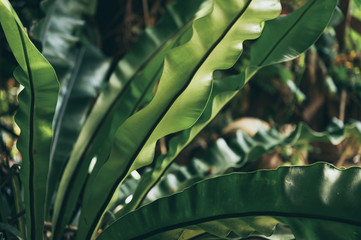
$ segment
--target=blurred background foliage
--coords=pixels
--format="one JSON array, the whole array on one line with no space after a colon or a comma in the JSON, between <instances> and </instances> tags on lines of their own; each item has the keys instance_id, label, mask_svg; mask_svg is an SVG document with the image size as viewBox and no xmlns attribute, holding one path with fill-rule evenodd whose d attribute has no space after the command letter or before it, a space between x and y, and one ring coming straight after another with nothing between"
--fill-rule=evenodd
<instances>
[{"instance_id":1,"label":"blurred background foliage","mask_svg":"<svg viewBox=\"0 0 361 240\"><path fill-rule=\"evenodd\" d=\"M313 163L320 160L327 161L340 167L361 166L361 154L360 135L349 127L361 120L361 0L342 0L329 25L322 36L309 50L293 61L267 67L258 72L244 88L222 111L217 117L180 155L176 161L177 165L168 170L167 177L148 195L149 201L161 196L161 186L167 186L168 194L183 188L201 177L237 170L248 171L259 169L273 169L285 164L302 165ZM145 27L153 27L171 0L115 0L99 2L94 15L85 15L87 36L114 65L132 47ZM15 146L19 130L14 123L13 117L17 108L17 101L16 97L21 88L11 75L16 64L0 28L0 178L2 198L14 198L17 193L9 189L18 189L17 166L22 160ZM33 36L30 30L34 24L44 17L44 11L47 1L33 0L12 0L11 2L31 37ZM120 191L119 201L115 205L124 203L135 187L138 177L133 175ZM303 4L307 0L282 0L283 14L288 14ZM224 74L242 71L242 64L247 62L247 46L253 42L246 42L244 55L232 69L214 74ZM315 131L323 133L327 137L320 139L314 138L317 134L294 136L304 124ZM167 137L158 142L158 154L167 152ZM193 172L194 177L179 177L178 172ZM231 161L235 157L237 165L224 166L224 159ZM342 141L331 141L336 134ZM40 44L34 39L35 44L41 48ZM8 206L10 211L16 206ZM242 146L242 140L248 144ZM248 163L245 159L252 159Z\"/></svg>"}]
</instances>

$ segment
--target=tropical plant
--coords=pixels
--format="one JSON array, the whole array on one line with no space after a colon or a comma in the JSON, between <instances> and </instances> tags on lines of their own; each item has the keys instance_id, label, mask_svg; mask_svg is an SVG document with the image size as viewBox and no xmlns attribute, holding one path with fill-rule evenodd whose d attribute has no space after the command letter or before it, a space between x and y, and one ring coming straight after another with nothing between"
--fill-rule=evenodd
<instances>
[{"instance_id":1,"label":"tropical plant","mask_svg":"<svg viewBox=\"0 0 361 240\"><path fill-rule=\"evenodd\" d=\"M51 239L62 239L66 236L83 239L243 239L252 236L272 236L277 239L357 239L361 236L360 208L355 198L360 192L360 169L340 170L322 162L308 167L283 167L276 170L226 174L198 182L207 177L203 174L189 180L175 191L186 189L182 192L169 196L142 207L147 195L166 173L176 157L261 68L297 57L315 42L328 24L336 6L337 0L309 1L290 14L277 17L282 10L279 0L185 0L171 4L156 26L145 30L134 47L118 61L109 59L97 47L93 32L85 22L86 17L95 14L97 1L78 1L50 0L43 3L45 18L32 27L31 34L42 46L42 55L32 43L8 0L0 0L0 21L10 47L19 65L14 74L16 79L24 88L19 97L19 109L15 119L21 130L17 145L22 155L20 174L21 182L11 185L12 197L2 197L2 201L15 200L15 209L6 210L2 202L0 210L2 222L0 228L10 238L44 239L49 226ZM235 141L243 160L235 159L220 167L215 174L228 173L237 168L241 171L244 162L283 144L288 145L304 140L310 141L325 140L337 142L351 135L360 141L360 124L356 123L337 130L348 133L337 138L330 133L314 133L302 124L289 137L265 134L267 140L261 144L238 135ZM124 198L118 194L131 185L132 198L119 212L116 208ZM155 152L157 141L168 138L168 151L161 154ZM17 215L16 224L8 221L7 215ZM141 173L139 181L132 181L131 176ZM253 39L248 48L244 49L245 41ZM22 214L24 202L25 220ZM12 177L17 180L16 171ZM20 186L24 196L22 201Z\"/></svg>"}]
</instances>

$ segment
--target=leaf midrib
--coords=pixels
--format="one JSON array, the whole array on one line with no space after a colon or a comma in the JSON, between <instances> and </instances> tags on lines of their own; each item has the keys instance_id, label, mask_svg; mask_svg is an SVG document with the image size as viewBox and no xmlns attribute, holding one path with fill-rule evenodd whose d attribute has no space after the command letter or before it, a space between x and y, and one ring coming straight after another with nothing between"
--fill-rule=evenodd
<instances>
[{"instance_id":1,"label":"leaf midrib","mask_svg":"<svg viewBox=\"0 0 361 240\"><path fill-rule=\"evenodd\" d=\"M298 218L321 220L329 221L347 224L359 227L361 227L361 223L353 220L345 219L337 217L325 216L313 214L301 213L288 213L277 211L273 211L255 212L251 212L224 214L196 219L196 220L187 221L180 223L172 225L159 228L141 235L130 238L129 240L142 240L153 236L157 234L172 230L189 226L201 224L207 222L233 218L254 217L262 216L273 217Z\"/></svg>"},{"instance_id":2,"label":"leaf midrib","mask_svg":"<svg viewBox=\"0 0 361 240\"><path fill-rule=\"evenodd\" d=\"M268 53L264 58L257 66L262 66L270 56L281 43L285 38L296 26L303 18L305 14L307 14L309 9L316 3L316 0L313 0L312 2L299 17L291 26L279 39L274 45Z\"/></svg>"},{"instance_id":3,"label":"leaf midrib","mask_svg":"<svg viewBox=\"0 0 361 240\"><path fill-rule=\"evenodd\" d=\"M30 92L31 92L30 97L30 105L29 128L29 147L28 151L29 163L29 189L30 211L30 218L31 220L30 225L31 231L30 235L31 235L30 239L35 239L36 234L36 229L35 224L37 223L35 215L36 212L34 202L35 204L34 186L35 182L34 173L34 133L34 122L35 100L35 91L33 83L33 75L28 54L25 40L23 34L22 29L16 21L16 24L21 40L27 71L28 76L29 80Z\"/></svg>"}]
</instances>

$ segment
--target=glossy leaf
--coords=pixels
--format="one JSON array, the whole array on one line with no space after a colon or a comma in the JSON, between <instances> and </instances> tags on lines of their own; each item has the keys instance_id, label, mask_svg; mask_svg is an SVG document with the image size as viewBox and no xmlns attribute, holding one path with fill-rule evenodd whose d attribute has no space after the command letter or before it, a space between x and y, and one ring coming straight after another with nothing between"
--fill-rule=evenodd
<instances>
[{"instance_id":1,"label":"glossy leaf","mask_svg":"<svg viewBox=\"0 0 361 240\"><path fill-rule=\"evenodd\" d=\"M191 141L217 114L227 102L231 100L232 98L246 82L250 80L256 70L265 65L248 66L247 73L243 72L239 74L222 79L214 80L214 88L210 99L204 112L195 125L191 128L186 130L179 135L172 138L169 144L169 150L167 154L159 157L156 161L155 167L153 171L149 172L144 175L140 184L134 195L132 200L122 211L123 214L135 209L142 202L149 190L153 187L176 157ZM300 49L306 50L307 49L299 46L305 44L298 41L290 41L290 39L299 39L299 32L303 34L308 31L305 35L309 36L308 41L309 46L314 42L323 31L327 24L333 12L333 8L325 8L322 14L322 19L323 27L318 27L318 31L309 28L309 24L307 18L317 18L321 15L311 16L307 14L300 15L298 10L288 15L287 17L281 16L274 20L267 21L265 25L268 30L262 33L261 37L251 47L251 63L256 64L262 64L256 59L264 59L268 56L273 56L275 60L280 61L290 52L275 51L279 48L270 48L270 42L278 42L278 44L283 45L287 43L289 48ZM304 13L317 10L319 4L327 4L331 6L335 6L335 0L321 2L308 7ZM274 33L281 29L286 29L288 25L297 26L297 31L286 31L282 38ZM260 45L264 47L263 51L259 51ZM315 2L311 0L309 3Z\"/></svg>"},{"instance_id":2,"label":"glossy leaf","mask_svg":"<svg viewBox=\"0 0 361 240\"><path fill-rule=\"evenodd\" d=\"M276 170L267 170L250 173L235 173L202 181L180 193L159 200L128 214L103 231L97 239L192 239L205 233L211 233L215 239L225 239L229 236L247 237L255 232L270 236L277 222L288 224L297 239L320 239L359 239L361 235L361 222L359 217L361 210L359 203L355 197L361 194L360 168L354 168L343 170L339 170L328 164L319 163L311 166L287 167L282 167Z\"/></svg>"},{"instance_id":3,"label":"glossy leaf","mask_svg":"<svg viewBox=\"0 0 361 240\"><path fill-rule=\"evenodd\" d=\"M296 129L287 136L282 135L275 129L268 130L261 128L257 134L252 138L240 131L237 132L235 137L227 142L220 137L207 151L203 157L191 159L187 166L179 166L173 162L169 169L157 165L153 171L144 173L130 203L114 215L118 218L139 206L141 204L147 204L161 197L167 196L182 190L194 183L208 177L223 174L233 169L238 169L238 171L245 171L260 157L265 154L273 151L277 148L298 146L314 142L328 142L337 145L347 137L355 137L361 140L361 122L354 122L345 126L336 119L333 120L325 132L316 132L311 129L304 123L299 124ZM163 176L157 184L159 176Z\"/></svg>"},{"instance_id":4,"label":"glossy leaf","mask_svg":"<svg viewBox=\"0 0 361 240\"><path fill-rule=\"evenodd\" d=\"M19 19L7 0L0 0L0 21L9 44L19 65L14 74L18 82L25 87L19 96L19 103L20 107L16 116L16 121L21 130L21 133L17 145L22 155L21 179L23 184L26 212L27 233L29 239L42 239L43 234L44 214L44 209L46 186L46 181L48 173L50 146L52 138L52 122L57 100L58 90L58 82L55 72L51 66L30 41Z\"/></svg>"},{"instance_id":5,"label":"glossy leaf","mask_svg":"<svg viewBox=\"0 0 361 240\"><path fill-rule=\"evenodd\" d=\"M252 138L241 131L237 132L236 136L227 143L224 139L220 138L209 149L202 158L193 158L187 166L177 166L174 162L164 175L160 183L155 186L149 193L143 204L148 203L164 196L171 195L172 193L180 191L189 186L197 181L202 180L211 175L211 176L223 174L233 169L237 169L237 171L247 171L248 166L255 162L259 157L276 149L287 147L295 147L317 142L329 142L334 145L338 145L345 139L349 137L356 137L361 143L361 130L360 126L361 122L356 122L343 126L337 126L336 123L340 120L334 119L332 123L328 126L328 130L324 132L315 132L303 123L299 124L295 130L288 136L284 136L274 129L268 130L262 129Z\"/></svg>"},{"instance_id":6,"label":"glossy leaf","mask_svg":"<svg viewBox=\"0 0 361 240\"><path fill-rule=\"evenodd\" d=\"M292 13L278 18L268 22L265 26L263 35L256 41L251 50L251 67L261 67L276 63L293 59L306 50L318 39L329 22L331 18L337 3L337 0L329 0L325 1L309 0L306 4Z\"/></svg>"},{"instance_id":7,"label":"glossy leaf","mask_svg":"<svg viewBox=\"0 0 361 240\"><path fill-rule=\"evenodd\" d=\"M111 154L109 158L96 175L92 174L84 192L83 208L88 210L83 212L80 219L78 239L90 238L89 229L93 231L118 186L131 171L151 163L153 159L156 141L163 136L191 127L200 117L207 103L213 88L212 73L218 69L228 69L234 64L241 54L243 40L258 38L260 34L265 20L276 17L280 11L280 5L278 1L249 1L245 2L235 1L224 2L215 0L213 4L213 12L195 21L193 25L193 34L191 40L183 45L174 49L166 56L164 70L155 96L149 105L131 117L118 129ZM101 191L94 191L99 188L100 183L102 184Z\"/></svg>"}]
</instances>

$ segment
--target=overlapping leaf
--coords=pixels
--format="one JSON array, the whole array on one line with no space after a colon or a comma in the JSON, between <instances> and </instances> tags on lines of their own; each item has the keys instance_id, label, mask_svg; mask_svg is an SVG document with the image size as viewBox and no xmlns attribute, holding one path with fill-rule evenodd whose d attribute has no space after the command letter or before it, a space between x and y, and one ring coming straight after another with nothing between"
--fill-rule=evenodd
<instances>
[{"instance_id":1,"label":"overlapping leaf","mask_svg":"<svg viewBox=\"0 0 361 240\"><path fill-rule=\"evenodd\" d=\"M133 201L119 212L114 215L117 219L134 208L135 203L147 204L159 198L170 195L182 190L187 187L196 182L211 176L223 174L233 169L237 169L237 171L246 171L260 157L265 154L273 151L278 148L291 147L295 147L315 142L329 142L336 145L348 137L356 137L361 142L361 122L354 122L344 126L338 119L334 119L328 127L326 132L315 132L303 123L299 124L297 128L289 135L285 136L281 134L275 129L268 130L262 129L252 138L239 130L235 137L227 142L221 137L205 152L204 156L191 159L186 166L180 166L174 163L167 170L162 178L148 193L143 187L148 186L149 181L153 181L150 177L155 172L146 172L142 177L139 183L139 187L136 191L136 186L132 185L134 189L127 189L128 195L122 194L122 202L117 203L124 205L125 198L136 192L133 198L139 200Z\"/></svg>"},{"instance_id":2,"label":"overlapping leaf","mask_svg":"<svg viewBox=\"0 0 361 240\"><path fill-rule=\"evenodd\" d=\"M150 191L144 203L148 203L164 196L170 195L176 191L180 191L197 181L204 179L210 175L216 175L223 174L232 169L236 169L241 172L243 167L253 163L263 155L273 151L277 148L281 148L289 146L294 147L315 142L329 142L336 145L348 137L357 137L361 143L361 122L355 122L345 126L335 124L339 121L335 119L326 132L317 132L313 131L306 125L302 123L288 136L283 136L274 129L268 130L261 129L254 138L250 138L247 134L240 132L236 134L235 138L228 143L222 138L218 139L215 143L205 154L202 158L193 158L187 166L179 166L173 163L170 169L164 175L164 179Z\"/></svg>"},{"instance_id":3,"label":"overlapping leaf","mask_svg":"<svg viewBox=\"0 0 361 240\"><path fill-rule=\"evenodd\" d=\"M47 204L49 209L55 192L60 180L61 175L80 130L86 119L90 107L98 93L100 85L105 78L109 65L109 59L102 55L99 49L92 45L93 39L86 34L89 27L85 22L85 18L87 14L93 13L93 6L98 1L92 0L89 2L77 1L47 0L43 2L43 9L46 14L44 18L31 29L33 35L42 45L42 52L54 67L61 83L61 88L58 100L57 109L54 120L54 134L52 148L50 158L50 167L47 188Z\"/></svg>"},{"instance_id":4,"label":"overlapping leaf","mask_svg":"<svg viewBox=\"0 0 361 240\"><path fill-rule=\"evenodd\" d=\"M337 240L346 239L355 240L361 238L361 222L359 216L361 212L360 204L355 197L361 194L360 168L353 168L346 170L339 170L328 164L319 163L311 166L295 167L282 167L276 170L260 171L249 173L236 173L206 180L196 184L182 192L159 200L126 215L104 230L97 239L193 239L208 234L214 239L224 239L245 238L253 234L271 235L276 225L280 222L289 225L296 239L333 239Z\"/></svg>"},{"instance_id":5,"label":"overlapping leaf","mask_svg":"<svg viewBox=\"0 0 361 240\"><path fill-rule=\"evenodd\" d=\"M122 212L125 213L136 208L144 198L148 192L157 182L175 158L191 141L217 114L221 109L239 90L252 76L259 68L265 66L264 62L258 59L267 59L267 56L272 56L274 62L279 62L285 59L285 55L291 57L290 53L285 51L274 51L281 46L288 44L288 48L298 49L303 51L307 49L306 45L309 46L314 43L327 25L336 4L336 0L322 1L311 1L307 4L311 6L301 8L286 17L282 16L280 20L273 20L266 22L265 26L268 30L263 32L260 38L251 46L251 62L253 65L249 66L246 71L239 74L222 79L214 80L214 85L212 94L205 110L195 125L191 128L186 130L179 135L170 140L168 154L158 157L153 171L144 175L141 183L136 191L130 204L128 204ZM312 15L308 13L316 11L325 4L329 6L322 11L322 20L320 20L320 15L316 14ZM309 28L309 21L318 21L323 23L323 25L318 25L314 28ZM279 29L283 29L284 33L283 35L274 34ZM292 51L292 57L295 57L300 52ZM261 45L263 50L259 51ZM296 27L298 31L293 31ZM303 33L307 31L307 35Z\"/></svg>"},{"instance_id":6,"label":"overlapping leaf","mask_svg":"<svg viewBox=\"0 0 361 240\"><path fill-rule=\"evenodd\" d=\"M132 114L143 104L149 101L149 97L152 93L155 82L158 80L162 67L164 55L190 27L195 14L199 9L202 4L201 11L208 11L208 7L203 5L210 1L202 0L186 0L169 6L167 11L159 23L155 28L146 29L144 34L140 38L138 42L134 47L118 64L110 78L109 82L98 98L76 142L61 184L55 209L54 219L55 227L54 234L61 239L61 233L63 228L69 221L88 175L89 165L92 159L97 159L98 165L106 160L110 152L112 140L117 128Z\"/></svg>"},{"instance_id":7,"label":"overlapping leaf","mask_svg":"<svg viewBox=\"0 0 361 240\"><path fill-rule=\"evenodd\" d=\"M212 74L214 70L230 68L240 56L242 49L242 40L257 38L260 34L264 21L279 15L280 5L278 1L229 1L225 2L215 0L213 4L213 12L194 22L192 39L185 44L172 50L165 58L165 66L156 95L149 105L128 119L125 123L117 132L112 152L109 158L96 175L92 174L85 190L83 205L87 211L82 211L79 228L83 229L77 234L78 239L91 238L88 231L92 232L116 189L130 171L151 163L153 157L155 143L161 137L191 127L200 117L207 103L213 87ZM96 186L102 182L101 191L95 191L98 187Z\"/></svg>"},{"instance_id":8,"label":"overlapping leaf","mask_svg":"<svg viewBox=\"0 0 361 240\"><path fill-rule=\"evenodd\" d=\"M9 44L19 65L14 74L17 81L25 87L19 96L19 105L20 107L16 116L16 121L20 128L21 132L17 145L22 155L21 179L23 184L26 213L27 233L29 239L42 239L43 235L44 213L44 209L46 186L46 181L48 173L50 146L52 138L52 121L55 110L59 87L55 71L47 61L30 41L21 23L16 14L7 0L0 0L0 21Z\"/></svg>"}]
</instances>

